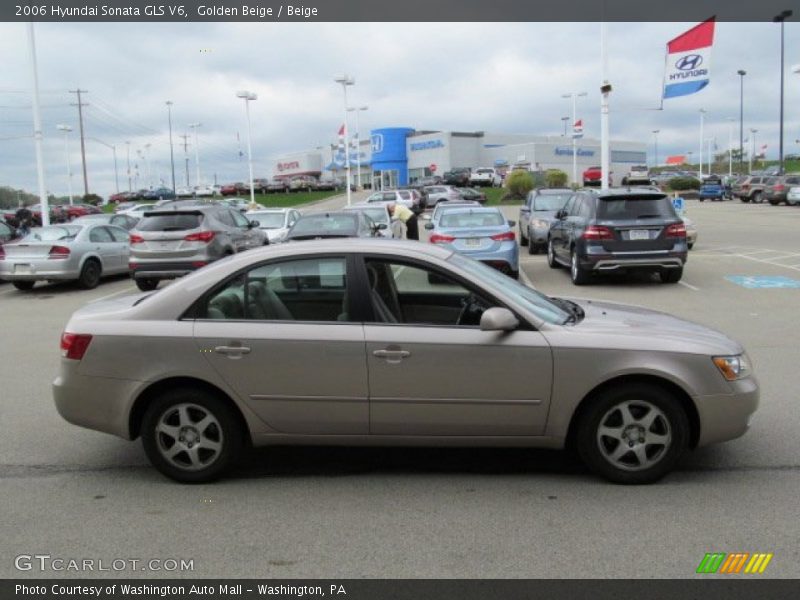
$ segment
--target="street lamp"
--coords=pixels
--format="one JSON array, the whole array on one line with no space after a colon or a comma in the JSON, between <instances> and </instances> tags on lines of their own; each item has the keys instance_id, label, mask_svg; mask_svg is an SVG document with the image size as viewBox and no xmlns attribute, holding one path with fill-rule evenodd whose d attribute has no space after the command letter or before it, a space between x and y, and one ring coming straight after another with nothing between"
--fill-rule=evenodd
<instances>
[{"instance_id":1,"label":"street lamp","mask_svg":"<svg viewBox=\"0 0 800 600\"><path fill-rule=\"evenodd\" d=\"M245 102L247 121L247 136L248 158L250 189L250 194L251 204L255 202L254 193L253 168L252 163L251 130L249 104L252 101L257 100L258 96L256 94L246 90L236 92L236 97L244 100Z\"/></svg>"},{"instance_id":2,"label":"street lamp","mask_svg":"<svg viewBox=\"0 0 800 600\"><path fill-rule=\"evenodd\" d=\"M342 85L344 96L345 119L344 128L345 150L346 182L347 206L351 205L351 170L349 157L348 138L348 125L347 110L348 106L347 97L347 86L351 86L355 84L355 79L345 74L335 76L334 81Z\"/></svg>"},{"instance_id":3,"label":"street lamp","mask_svg":"<svg viewBox=\"0 0 800 600\"><path fill-rule=\"evenodd\" d=\"M198 129L203 123L198 122L189 124L188 127L194 130L195 144L195 151L196 173L196 187L200 187L200 173L199 152Z\"/></svg>"},{"instance_id":4,"label":"street lamp","mask_svg":"<svg viewBox=\"0 0 800 600\"><path fill-rule=\"evenodd\" d=\"M173 193L176 190L175 177L174 154L172 135L171 110L172 103L169 99L166 103L168 110L169 135L170 155L171 167L172 187Z\"/></svg>"},{"instance_id":5,"label":"street lamp","mask_svg":"<svg viewBox=\"0 0 800 600\"><path fill-rule=\"evenodd\" d=\"M562 98L572 98L572 116L573 128L577 119L576 114L577 97L586 97L588 92L572 92L568 94L562 94ZM574 185L577 181L577 158L576 137L573 129L572 142L573 170L572 177L572 182Z\"/></svg>"},{"instance_id":6,"label":"street lamp","mask_svg":"<svg viewBox=\"0 0 800 600\"><path fill-rule=\"evenodd\" d=\"M729 127L729 142L728 146L729 164L729 177L732 177L732 163L733 135L733 124L735 119L731 117L728 117Z\"/></svg>"},{"instance_id":7,"label":"street lamp","mask_svg":"<svg viewBox=\"0 0 800 600\"><path fill-rule=\"evenodd\" d=\"M347 112L355 112L356 118L356 135L355 137L357 141L356 146L357 176L357 187L360 191L362 188L360 154L360 136L359 113L368 110L368 106L347 108Z\"/></svg>"},{"instance_id":8,"label":"street lamp","mask_svg":"<svg viewBox=\"0 0 800 600\"><path fill-rule=\"evenodd\" d=\"M119 194L119 185L118 168L116 152L116 146L114 145L108 144L97 138L89 137L88 139L95 141L99 143L112 150L114 163L115 177L115 181L116 193Z\"/></svg>"},{"instance_id":9,"label":"street lamp","mask_svg":"<svg viewBox=\"0 0 800 600\"><path fill-rule=\"evenodd\" d=\"M740 69L737 72L740 77L740 128L739 126L740 140L739 149L740 151L739 170L743 172L743 102L743 79L746 74L746 71Z\"/></svg>"},{"instance_id":10,"label":"street lamp","mask_svg":"<svg viewBox=\"0 0 800 600\"><path fill-rule=\"evenodd\" d=\"M569 120L569 116L565 116L561 118L562 123L563 121L564 128L564 132L563 137L566 137L567 133L567 125Z\"/></svg>"},{"instance_id":11,"label":"street lamp","mask_svg":"<svg viewBox=\"0 0 800 600\"><path fill-rule=\"evenodd\" d=\"M72 175L69 157L68 140L68 134L74 129L67 125L60 124L55 127L59 130L64 132L64 143L66 162L67 167L68 185L69 204L73 205L72 179Z\"/></svg>"},{"instance_id":12,"label":"street lamp","mask_svg":"<svg viewBox=\"0 0 800 600\"><path fill-rule=\"evenodd\" d=\"M754 157L756 144L755 139L755 135L759 130L752 128L750 129L751 135L751 152L749 158L749 168L748 170L749 174L752 174L753 160Z\"/></svg>"},{"instance_id":13,"label":"street lamp","mask_svg":"<svg viewBox=\"0 0 800 600\"><path fill-rule=\"evenodd\" d=\"M783 154L784 140L784 23L785 19L791 17L793 13L791 10L784 10L773 18L773 22L780 23L781 29L781 46L780 69L780 113L779 136L779 174L784 174L784 158Z\"/></svg>"},{"instance_id":14,"label":"street lamp","mask_svg":"<svg viewBox=\"0 0 800 600\"><path fill-rule=\"evenodd\" d=\"M658 167L658 135L660 131L659 129L651 131L654 135L654 167Z\"/></svg>"},{"instance_id":15,"label":"street lamp","mask_svg":"<svg viewBox=\"0 0 800 600\"><path fill-rule=\"evenodd\" d=\"M700 115L700 142L699 165L699 174L702 179L703 173L703 159L704 131L704 118L706 111L704 108L699 109Z\"/></svg>"}]
</instances>

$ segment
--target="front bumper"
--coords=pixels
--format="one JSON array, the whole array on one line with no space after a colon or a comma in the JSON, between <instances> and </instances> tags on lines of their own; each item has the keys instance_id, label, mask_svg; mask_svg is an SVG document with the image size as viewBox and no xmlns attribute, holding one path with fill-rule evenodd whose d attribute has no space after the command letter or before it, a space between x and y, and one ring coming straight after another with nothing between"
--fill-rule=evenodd
<instances>
[{"instance_id":1,"label":"front bumper","mask_svg":"<svg viewBox=\"0 0 800 600\"><path fill-rule=\"evenodd\" d=\"M759 401L759 389L757 380L752 376L732 383L732 393L716 395L693 397L694 402L697 409L700 422L700 434L698 442L699 447L740 437L748 430L754 413L758 407Z\"/></svg>"}]
</instances>

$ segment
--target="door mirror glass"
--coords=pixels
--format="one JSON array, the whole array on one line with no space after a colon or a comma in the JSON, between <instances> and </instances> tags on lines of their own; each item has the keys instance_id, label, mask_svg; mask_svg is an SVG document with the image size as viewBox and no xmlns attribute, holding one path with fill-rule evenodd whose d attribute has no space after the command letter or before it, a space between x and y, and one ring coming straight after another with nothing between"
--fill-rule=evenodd
<instances>
[{"instance_id":1,"label":"door mirror glass","mask_svg":"<svg viewBox=\"0 0 800 600\"><path fill-rule=\"evenodd\" d=\"M258 227L260 226L260 222L256 220L253 220L249 221L249 227L251 228Z\"/></svg>"},{"instance_id":2,"label":"door mirror glass","mask_svg":"<svg viewBox=\"0 0 800 600\"><path fill-rule=\"evenodd\" d=\"M557 219L562 220L566 217L566 210L564 209L560 209L555 215Z\"/></svg>"},{"instance_id":3,"label":"door mirror glass","mask_svg":"<svg viewBox=\"0 0 800 600\"><path fill-rule=\"evenodd\" d=\"M480 322L480 329L484 331L513 331L519 326L519 322L511 311L502 307L492 307L483 312Z\"/></svg>"},{"instance_id":4,"label":"door mirror glass","mask_svg":"<svg viewBox=\"0 0 800 600\"><path fill-rule=\"evenodd\" d=\"M516 221L514 220L508 220L508 224L511 228L512 227L516 225Z\"/></svg>"},{"instance_id":5,"label":"door mirror glass","mask_svg":"<svg viewBox=\"0 0 800 600\"><path fill-rule=\"evenodd\" d=\"M424 224L424 228L428 230L432 230L434 228L434 224L429 222Z\"/></svg>"}]
</instances>

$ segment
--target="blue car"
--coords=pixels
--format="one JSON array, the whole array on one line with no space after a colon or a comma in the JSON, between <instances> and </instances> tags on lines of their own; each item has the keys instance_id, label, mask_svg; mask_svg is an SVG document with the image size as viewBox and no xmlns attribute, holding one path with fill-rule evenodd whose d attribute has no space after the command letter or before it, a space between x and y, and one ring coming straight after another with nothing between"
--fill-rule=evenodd
<instances>
[{"instance_id":1,"label":"blue car","mask_svg":"<svg viewBox=\"0 0 800 600\"><path fill-rule=\"evenodd\" d=\"M425 224L425 228L430 230L429 242L448 248L461 254L485 263L516 279L519 277L519 251L514 230L515 221L506 219L499 209L494 207L466 206L459 208L453 207L443 212L437 222Z\"/></svg>"},{"instance_id":2,"label":"blue car","mask_svg":"<svg viewBox=\"0 0 800 600\"><path fill-rule=\"evenodd\" d=\"M699 190L699 194L698 198L701 202L707 199L714 201L724 201L725 191L721 178L714 176L704 178L704 179Z\"/></svg>"}]
</instances>

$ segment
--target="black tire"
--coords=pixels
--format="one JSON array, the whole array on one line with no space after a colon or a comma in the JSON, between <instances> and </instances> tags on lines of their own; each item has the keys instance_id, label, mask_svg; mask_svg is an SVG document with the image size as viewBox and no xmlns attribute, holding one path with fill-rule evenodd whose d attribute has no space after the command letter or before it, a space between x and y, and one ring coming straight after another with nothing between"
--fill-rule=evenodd
<instances>
[{"instance_id":1,"label":"black tire","mask_svg":"<svg viewBox=\"0 0 800 600\"><path fill-rule=\"evenodd\" d=\"M694 244L695 243L688 243L687 246L690 251L693 248Z\"/></svg>"},{"instance_id":2,"label":"black tire","mask_svg":"<svg viewBox=\"0 0 800 600\"><path fill-rule=\"evenodd\" d=\"M590 272L581 267L577 253L574 248L571 253L570 270L570 274L573 285L584 285L588 283L590 278Z\"/></svg>"},{"instance_id":3,"label":"black tire","mask_svg":"<svg viewBox=\"0 0 800 600\"><path fill-rule=\"evenodd\" d=\"M520 229L520 245L524 247L529 245L529 238L524 235L521 227Z\"/></svg>"},{"instance_id":4,"label":"black tire","mask_svg":"<svg viewBox=\"0 0 800 600\"><path fill-rule=\"evenodd\" d=\"M676 269L666 269L659 272L659 276L662 283L678 283L682 277L683 271L683 267Z\"/></svg>"},{"instance_id":5,"label":"black tire","mask_svg":"<svg viewBox=\"0 0 800 600\"><path fill-rule=\"evenodd\" d=\"M528 251L528 255L533 255L538 254L539 250L539 246L535 243L529 232Z\"/></svg>"},{"instance_id":6,"label":"black tire","mask_svg":"<svg viewBox=\"0 0 800 600\"><path fill-rule=\"evenodd\" d=\"M135 282L138 289L142 291L150 291L154 290L158 287L159 281L158 279L148 278L142 279L136 279Z\"/></svg>"},{"instance_id":7,"label":"black tire","mask_svg":"<svg viewBox=\"0 0 800 600\"><path fill-rule=\"evenodd\" d=\"M83 263L78 280L80 286L85 289L93 289L98 286L102 275L102 268L100 263L95 259L88 259Z\"/></svg>"},{"instance_id":8,"label":"black tire","mask_svg":"<svg viewBox=\"0 0 800 600\"><path fill-rule=\"evenodd\" d=\"M24 291L30 291L35 286L35 281L13 281L12 284L17 290Z\"/></svg>"},{"instance_id":9,"label":"black tire","mask_svg":"<svg viewBox=\"0 0 800 600\"><path fill-rule=\"evenodd\" d=\"M768 201L771 206L777 206L781 203L777 200L771 199Z\"/></svg>"},{"instance_id":10,"label":"black tire","mask_svg":"<svg viewBox=\"0 0 800 600\"><path fill-rule=\"evenodd\" d=\"M555 254L551 238L548 238L547 247L547 258L548 266L553 269L557 269L562 266L557 262L555 258Z\"/></svg>"},{"instance_id":11,"label":"black tire","mask_svg":"<svg viewBox=\"0 0 800 600\"><path fill-rule=\"evenodd\" d=\"M743 203L750 203L750 198L746 196L741 196L739 200Z\"/></svg>"},{"instance_id":12,"label":"black tire","mask_svg":"<svg viewBox=\"0 0 800 600\"><path fill-rule=\"evenodd\" d=\"M215 395L205 390L192 388L177 388L161 394L150 403L143 417L141 431L143 447L153 466L164 475L176 481L184 483L203 483L216 480L235 463L244 446L245 433L237 416L229 406ZM160 424L174 428L176 438L166 431L157 431ZM178 445L183 447L171 459L164 455ZM203 421L208 417L210 421L202 431L193 426ZM212 448L206 444L216 444L217 448ZM195 442L198 446L190 453ZM185 408L182 414L178 407ZM181 432L181 438L176 437Z\"/></svg>"},{"instance_id":13,"label":"black tire","mask_svg":"<svg viewBox=\"0 0 800 600\"><path fill-rule=\"evenodd\" d=\"M698 198L700 202L704 202L704 198L700 197L701 198Z\"/></svg>"},{"instance_id":14,"label":"black tire","mask_svg":"<svg viewBox=\"0 0 800 600\"><path fill-rule=\"evenodd\" d=\"M509 271L508 275L512 278L516 280L519 280L519 271L517 270L511 270L513 271Z\"/></svg>"},{"instance_id":15,"label":"black tire","mask_svg":"<svg viewBox=\"0 0 800 600\"><path fill-rule=\"evenodd\" d=\"M752 203L757 204L759 204L763 202L762 196L761 192L756 191L758 192L754 192L751 198Z\"/></svg>"},{"instance_id":16,"label":"black tire","mask_svg":"<svg viewBox=\"0 0 800 600\"><path fill-rule=\"evenodd\" d=\"M579 456L592 471L612 482L623 484L646 484L656 482L673 469L689 445L690 427L688 418L678 399L660 387L644 383L629 383L610 388L596 396L581 414L576 431L576 443ZM610 436L600 437L598 433L602 425L608 431L621 430L620 439ZM639 420L647 417L655 417L649 426L641 424ZM653 463L643 465L637 451L643 453L644 459ZM612 453L618 449L623 451L615 461ZM624 439L628 440L629 451L624 451ZM650 415L653 409L657 410L658 415ZM626 406L629 417L624 417Z\"/></svg>"}]
</instances>

